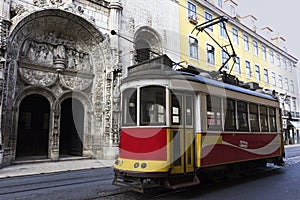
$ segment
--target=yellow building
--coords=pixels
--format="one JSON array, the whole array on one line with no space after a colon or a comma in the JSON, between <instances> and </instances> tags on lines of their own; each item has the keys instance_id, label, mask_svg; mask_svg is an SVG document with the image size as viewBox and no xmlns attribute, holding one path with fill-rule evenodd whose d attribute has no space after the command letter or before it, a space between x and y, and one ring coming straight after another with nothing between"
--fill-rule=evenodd
<instances>
[{"instance_id":1,"label":"yellow building","mask_svg":"<svg viewBox=\"0 0 300 200\"><path fill-rule=\"evenodd\" d=\"M238 5L235 1L231 0L178 0L179 10L181 43L181 55L180 59L185 61L189 64L207 70L218 70L228 57L222 50L220 46L225 46L229 44L230 38L237 56L236 62L233 66L233 59L230 60L226 70L243 82L255 82L266 91L270 91L275 90L279 96L282 103L283 117L287 118L290 113L293 120L299 120L300 116L299 111L299 93L297 85L297 80L296 65L299 60L286 51L286 48L281 47L280 43L286 40L282 37L276 36L272 36L272 29L266 27L259 29L255 26L256 18L252 15L241 17L236 14L235 10ZM229 36L229 40L221 23L216 23L214 26L208 27L203 32L193 31L194 27L214 18L225 16L228 20L226 27ZM296 139L293 135L293 144L297 139L299 143L299 130L295 131ZM227 46L228 52L232 53L230 46ZM219 47L213 39L215 39L220 45ZM283 119L283 123L288 122Z\"/></svg>"}]
</instances>

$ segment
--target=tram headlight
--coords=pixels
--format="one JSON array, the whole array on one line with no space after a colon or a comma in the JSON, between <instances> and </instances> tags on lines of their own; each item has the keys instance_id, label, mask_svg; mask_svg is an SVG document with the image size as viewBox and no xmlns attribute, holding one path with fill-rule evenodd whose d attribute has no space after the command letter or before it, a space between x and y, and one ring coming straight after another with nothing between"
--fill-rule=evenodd
<instances>
[{"instance_id":1,"label":"tram headlight","mask_svg":"<svg viewBox=\"0 0 300 200\"><path fill-rule=\"evenodd\" d=\"M147 164L146 163L142 163L141 166L141 168L146 168L147 166Z\"/></svg>"},{"instance_id":2,"label":"tram headlight","mask_svg":"<svg viewBox=\"0 0 300 200\"><path fill-rule=\"evenodd\" d=\"M139 167L139 163L135 162L137 163L134 163L134 168L138 168Z\"/></svg>"}]
</instances>

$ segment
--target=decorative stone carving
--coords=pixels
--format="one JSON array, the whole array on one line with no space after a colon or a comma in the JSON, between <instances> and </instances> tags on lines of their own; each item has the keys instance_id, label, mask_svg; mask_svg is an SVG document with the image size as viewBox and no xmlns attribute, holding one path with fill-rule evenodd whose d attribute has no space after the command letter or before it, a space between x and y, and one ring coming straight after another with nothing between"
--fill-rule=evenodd
<instances>
[{"instance_id":1,"label":"decorative stone carving","mask_svg":"<svg viewBox=\"0 0 300 200\"><path fill-rule=\"evenodd\" d=\"M83 48L81 44L78 44L74 38L70 36L61 34L61 33L45 31L36 34L24 42L21 48L21 52L19 58L20 69L19 70L24 80L30 84L35 85L49 86L55 82L58 76L57 73L62 74L61 81L64 86L69 89L82 90L86 89L92 82L93 77L92 70L92 65L89 53Z\"/></svg>"},{"instance_id":2,"label":"decorative stone carving","mask_svg":"<svg viewBox=\"0 0 300 200\"><path fill-rule=\"evenodd\" d=\"M21 68L19 69L20 73L25 80L32 85L46 86L50 86L51 85L55 82L57 78L57 74L54 73L46 72L35 70L28 69L24 68Z\"/></svg>"}]
</instances>

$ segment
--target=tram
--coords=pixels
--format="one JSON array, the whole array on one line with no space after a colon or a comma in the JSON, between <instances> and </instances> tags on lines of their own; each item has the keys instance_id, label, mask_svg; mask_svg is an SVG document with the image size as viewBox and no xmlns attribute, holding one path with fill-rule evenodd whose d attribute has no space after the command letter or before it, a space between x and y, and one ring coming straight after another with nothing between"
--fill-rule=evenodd
<instances>
[{"instance_id":1,"label":"tram","mask_svg":"<svg viewBox=\"0 0 300 200\"><path fill-rule=\"evenodd\" d=\"M143 192L145 188L158 186L175 189L199 184L202 179L213 174L225 174L233 171L239 173L246 169L264 166L269 162L278 165L283 165L284 149L280 104L276 95L257 91L251 84L242 84L237 79L227 75L222 81L211 78L208 73L192 67L188 68L174 69L174 63L166 54L148 61L129 67L127 77L123 79L121 86L122 98L122 124L120 133L119 156L114 165L114 177L113 184L126 187L139 192Z\"/></svg>"}]
</instances>

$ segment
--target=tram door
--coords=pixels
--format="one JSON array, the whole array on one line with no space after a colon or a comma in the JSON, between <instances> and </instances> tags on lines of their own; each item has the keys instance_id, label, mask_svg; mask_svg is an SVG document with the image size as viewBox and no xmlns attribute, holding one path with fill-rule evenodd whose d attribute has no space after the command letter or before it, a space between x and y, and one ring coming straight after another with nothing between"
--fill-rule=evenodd
<instances>
[{"instance_id":1,"label":"tram door","mask_svg":"<svg viewBox=\"0 0 300 200\"><path fill-rule=\"evenodd\" d=\"M171 159L172 165L171 174L178 174L192 172L194 171L194 140L193 117L193 94L172 94L171 107L171 127L172 125L171 132Z\"/></svg>"}]
</instances>

